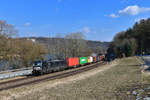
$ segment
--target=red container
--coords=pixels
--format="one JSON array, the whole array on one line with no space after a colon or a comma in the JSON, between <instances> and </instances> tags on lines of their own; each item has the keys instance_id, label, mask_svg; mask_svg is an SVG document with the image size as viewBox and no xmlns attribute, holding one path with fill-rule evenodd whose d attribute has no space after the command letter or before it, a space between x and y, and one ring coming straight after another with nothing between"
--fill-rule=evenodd
<instances>
[{"instance_id":1,"label":"red container","mask_svg":"<svg viewBox=\"0 0 150 100\"><path fill-rule=\"evenodd\" d=\"M67 63L68 67L78 66L79 64L79 58L77 57L75 58L69 58L67 59Z\"/></svg>"},{"instance_id":2,"label":"red container","mask_svg":"<svg viewBox=\"0 0 150 100\"><path fill-rule=\"evenodd\" d=\"M95 57L93 57L94 62L97 62L97 56Z\"/></svg>"},{"instance_id":3,"label":"red container","mask_svg":"<svg viewBox=\"0 0 150 100\"><path fill-rule=\"evenodd\" d=\"M100 60L101 62L102 60L102 56L99 56Z\"/></svg>"}]
</instances>

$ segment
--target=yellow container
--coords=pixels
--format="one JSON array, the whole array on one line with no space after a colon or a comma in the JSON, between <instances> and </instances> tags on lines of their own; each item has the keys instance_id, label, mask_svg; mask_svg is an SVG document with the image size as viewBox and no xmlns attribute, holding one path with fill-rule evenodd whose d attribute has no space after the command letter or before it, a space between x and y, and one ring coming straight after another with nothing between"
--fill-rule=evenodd
<instances>
[{"instance_id":1,"label":"yellow container","mask_svg":"<svg viewBox=\"0 0 150 100\"><path fill-rule=\"evenodd\" d=\"M91 63L91 60L89 56L87 59L88 63Z\"/></svg>"}]
</instances>

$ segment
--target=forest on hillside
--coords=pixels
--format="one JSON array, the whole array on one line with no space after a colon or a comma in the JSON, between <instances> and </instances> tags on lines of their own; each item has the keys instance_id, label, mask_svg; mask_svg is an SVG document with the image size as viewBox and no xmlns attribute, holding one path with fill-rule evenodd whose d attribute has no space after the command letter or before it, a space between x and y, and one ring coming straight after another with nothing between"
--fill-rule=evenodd
<instances>
[{"instance_id":1,"label":"forest on hillside","mask_svg":"<svg viewBox=\"0 0 150 100\"><path fill-rule=\"evenodd\" d=\"M18 35L19 32L18 31L13 24L8 24L6 21L0 20L0 65L0 70L15 69L17 68L30 67L35 60L48 60L52 58L55 59L65 59L69 57L92 56L91 55L94 53L101 53L105 52L107 48L109 43L107 43L107 42L103 44L99 42L94 41L96 42L87 41L85 38L85 37L81 32L69 33L64 37L63 38L58 35L54 38L34 38L37 41L33 41L33 38L21 38ZM49 54L52 57L50 58L49 59ZM105 49L102 48L105 47Z\"/></svg>"},{"instance_id":2,"label":"forest on hillside","mask_svg":"<svg viewBox=\"0 0 150 100\"><path fill-rule=\"evenodd\" d=\"M149 43L150 39L150 18L146 19L143 19L138 22L135 23L132 28L130 28L124 31L118 33L114 38L111 44L109 49L108 50L109 53L114 52L115 56L118 57L125 57L125 56L127 57L137 55L146 54L150 54L150 41Z\"/></svg>"},{"instance_id":3,"label":"forest on hillside","mask_svg":"<svg viewBox=\"0 0 150 100\"><path fill-rule=\"evenodd\" d=\"M77 41L81 43L77 43L78 45L78 46L80 45L85 46L86 44L86 47L78 47L72 45L76 45L74 44L72 44L71 46L72 50L74 48L76 51L76 47L77 48L81 49L75 52L78 52L74 54L72 53L65 54L67 53L62 49L67 49L65 50L69 49L69 44L70 44L72 43L68 41L71 41L71 39L67 39L67 37L31 37L27 39L33 40L38 43L40 43L45 44L47 48L52 49L53 47L53 50L51 50L51 54L57 54L59 56L61 54L65 55L63 56L69 57L69 56L71 57L76 56L76 57L80 56L84 55L83 56L89 55L91 54L92 56L92 53L97 54L101 53L104 54L107 50L109 46L110 42L103 42L97 41L87 40L83 38L81 42L81 40ZM82 37L84 36L80 33L71 33L73 34L69 34L69 36L70 38L70 35L74 35L74 38L77 37L76 35L80 36L77 38ZM79 51L80 53L79 55L78 53ZM86 49L88 50L85 50Z\"/></svg>"}]
</instances>

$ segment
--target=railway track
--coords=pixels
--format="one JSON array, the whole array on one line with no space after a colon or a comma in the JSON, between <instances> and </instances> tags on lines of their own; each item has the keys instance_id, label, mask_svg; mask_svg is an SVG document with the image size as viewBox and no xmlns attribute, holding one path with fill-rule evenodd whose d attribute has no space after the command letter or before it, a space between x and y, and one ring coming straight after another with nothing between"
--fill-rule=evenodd
<instances>
[{"instance_id":1,"label":"railway track","mask_svg":"<svg viewBox=\"0 0 150 100\"><path fill-rule=\"evenodd\" d=\"M18 87L27 85L36 84L44 81L48 81L52 80L59 79L67 77L81 73L98 67L101 65L103 65L106 63L104 62L98 62L100 63L96 63L94 64L88 65L81 67L73 69L60 72L53 73L40 76L36 77L36 76L25 77L20 79L10 80L11 81L0 82L0 91L6 90Z\"/></svg>"}]
</instances>

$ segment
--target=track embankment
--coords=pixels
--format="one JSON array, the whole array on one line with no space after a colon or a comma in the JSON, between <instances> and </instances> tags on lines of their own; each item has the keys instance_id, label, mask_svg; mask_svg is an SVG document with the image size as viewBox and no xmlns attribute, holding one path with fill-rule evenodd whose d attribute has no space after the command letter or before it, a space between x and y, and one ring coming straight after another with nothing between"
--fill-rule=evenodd
<instances>
[{"instance_id":1,"label":"track embankment","mask_svg":"<svg viewBox=\"0 0 150 100\"><path fill-rule=\"evenodd\" d=\"M36 84L41 82L48 81L52 80L59 79L74 75L90 70L98 67L105 64L105 62L100 62L93 64L84 66L77 68L73 69L60 72L53 73L45 75L35 77L35 76L26 77L12 80L1 82L0 83L0 91L5 90L11 89L14 88L23 86L32 84Z\"/></svg>"},{"instance_id":2,"label":"track embankment","mask_svg":"<svg viewBox=\"0 0 150 100\"><path fill-rule=\"evenodd\" d=\"M54 79L56 80L50 81L40 82L40 84L37 84L25 86L0 92L0 97L4 100L13 100L11 99L20 100L57 100L71 100L101 100L135 100L136 98L136 94L133 94L131 90L134 88L138 88L138 86L144 86L144 84L149 84L149 83L142 74L141 71L141 65L140 61L141 60L136 57L131 57L127 58L119 59L118 61L114 61L110 63L104 65L100 65L100 66L91 70L76 74L77 75L71 75L71 76L59 79Z\"/></svg>"},{"instance_id":3,"label":"track embankment","mask_svg":"<svg viewBox=\"0 0 150 100\"><path fill-rule=\"evenodd\" d=\"M53 97L55 95L61 96L60 98L63 99L62 96L65 94L60 94L58 91L56 92L54 88L60 87L61 86L62 88L58 90L65 89L65 91L61 91L61 93L65 93L63 92L68 91L67 94L74 95L74 96L76 95L70 93L74 92L72 91L76 92L76 89L82 90L82 87L83 87L90 83L91 85L95 86L96 84L94 85L90 82L95 82L88 79L90 79L94 77L95 75L102 74L106 71L112 69L118 64L119 60L116 60L110 63L102 63L96 64L96 66L91 65L91 68L89 65L88 68L84 71L79 72L81 73L75 73L77 74L70 75L66 77L54 79L53 82L51 79L50 81L48 80L40 82L38 83L40 84L35 84L20 86L20 87L7 90L3 91L0 92L0 98L2 98L2 100L10 100L15 99L20 100L18 99L26 100L30 99L31 100L41 100L39 99L46 100L53 100ZM83 80L83 81L87 80L89 81L83 83L85 84L81 87L81 85L77 83L81 81ZM74 88L68 90L69 87L73 85L71 84L78 84L78 87L75 86ZM84 66L76 69L75 70L83 69L88 66ZM51 93L48 97L46 92L50 90ZM55 100L58 98L56 97L54 100ZM72 71L75 69L71 69ZM45 93L46 95L42 94ZM53 95L52 97L51 92ZM69 72L69 70L66 71ZM55 73L54 73L52 74L57 74ZM90 84L89 87L90 89ZM58 94L56 93L58 92ZM69 98L68 100L70 100ZM24 98L21 98L22 97Z\"/></svg>"}]
</instances>

